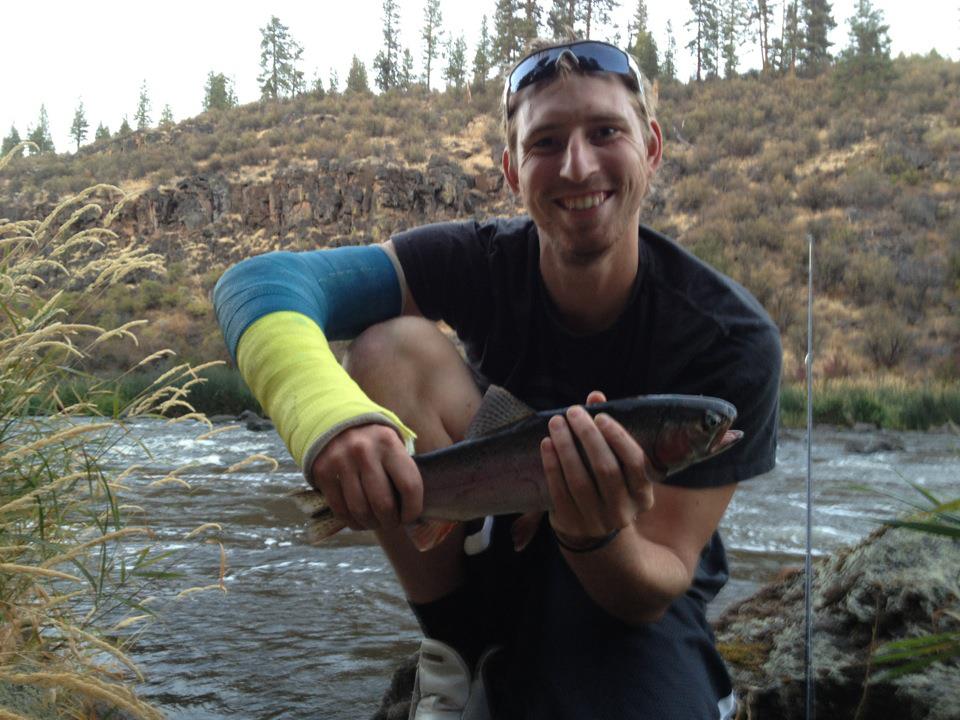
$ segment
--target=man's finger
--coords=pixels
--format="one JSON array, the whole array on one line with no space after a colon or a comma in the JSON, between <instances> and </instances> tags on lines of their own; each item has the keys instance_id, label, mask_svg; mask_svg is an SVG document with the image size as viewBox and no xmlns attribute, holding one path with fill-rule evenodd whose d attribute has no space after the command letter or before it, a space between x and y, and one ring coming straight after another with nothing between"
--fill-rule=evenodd
<instances>
[{"instance_id":1,"label":"man's finger","mask_svg":"<svg viewBox=\"0 0 960 720\"><path fill-rule=\"evenodd\" d=\"M661 481L663 476L655 470L643 450L630 434L617 422L611 417L605 414L599 414L596 419L597 426L618 459L621 467L626 488L643 511L649 510L653 504L653 492L651 481Z\"/></svg>"},{"instance_id":2,"label":"man's finger","mask_svg":"<svg viewBox=\"0 0 960 720\"><path fill-rule=\"evenodd\" d=\"M342 486L349 516L364 529L376 529L379 524L365 496L359 477L355 476L350 476L342 479Z\"/></svg>"},{"instance_id":3,"label":"man's finger","mask_svg":"<svg viewBox=\"0 0 960 720\"><path fill-rule=\"evenodd\" d=\"M409 455L404 452L400 454L391 453L384 460L384 467L390 479L396 497L399 501L400 522L407 524L415 522L421 515L423 511L423 482L416 464Z\"/></svg>"}]
</instances>

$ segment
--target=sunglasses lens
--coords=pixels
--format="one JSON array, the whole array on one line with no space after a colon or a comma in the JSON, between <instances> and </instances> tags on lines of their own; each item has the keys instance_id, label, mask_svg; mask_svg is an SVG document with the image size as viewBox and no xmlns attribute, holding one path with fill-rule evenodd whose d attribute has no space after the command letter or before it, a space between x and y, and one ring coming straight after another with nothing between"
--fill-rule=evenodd
<instances>
[{"instance_id":1,"label":"sunglasses lens","mask_svg":"<svg viewBox=\"0 0 960 720\"><path fill-rule=\"evenodd\" d=\"M633 74L625 53L613 46L594 42L582 42L571 45L545 49L524 59L511 73L509 82L510 92L515 93L526 86L553 75L555 71L555 63L561 54L569 51L576 57L582 70L589 72L610 72L629 75Z\"/></svg>"}]
</instances>

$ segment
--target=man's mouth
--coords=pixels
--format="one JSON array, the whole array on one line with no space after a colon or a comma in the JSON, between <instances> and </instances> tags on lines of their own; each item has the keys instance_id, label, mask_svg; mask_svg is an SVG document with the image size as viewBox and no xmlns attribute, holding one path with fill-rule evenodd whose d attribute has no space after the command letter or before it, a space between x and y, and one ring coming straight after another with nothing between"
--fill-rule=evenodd
<instances>
[{"instance_id":1,"label":"man's mouth","mask_svg":"<svg viewBox=\"0 0 960 720\"><path fill-rule=\"evenodd\" d=\"M582 195L560 198L556 202L562 207L567 210L587 210L597 207L603 203L613 193L607 192L595 192Z\"/></svg>"}]
</instances>

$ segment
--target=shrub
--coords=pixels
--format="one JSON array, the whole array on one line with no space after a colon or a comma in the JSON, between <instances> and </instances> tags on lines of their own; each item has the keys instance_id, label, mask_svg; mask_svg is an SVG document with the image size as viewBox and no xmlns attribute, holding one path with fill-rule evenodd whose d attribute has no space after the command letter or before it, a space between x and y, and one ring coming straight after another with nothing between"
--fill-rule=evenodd
<instances>
[{"instance_id":1,"label":"shrub","mask_svg":"<svg viewBox=\"0 0 960 720\"><path fill-rule=\"evenodd\" d=\"M911 342L912 334L908 329L905 323L895 314L886 308L878 307L870 310L865 317L864 340L864 351L873 362L877 368L891 369L899 365L905 356Z\"/></svg>"},{"instance_id":2,"label":"shrub","mask_svg":"<svg viewBox=\"0 0 960 720\"><path fill-rule=\"evenodd\" d=\"M871 168L867 167L850 173L839 185L839 193L845 204L860 208L873 208L885 206L891 203L894 197L895 190L886 177Z\"/></svg>"},{"instance_id":3,"label":"shrub","mask_svg":"<svg viewBox=\"0 0 960 720\"><path fill-rule=\"evenodd\" d=\"M837 205L840 197L835 184L831 181L815 174L809 176L798 184L796 190L798 203L814 211L822 211Z\"/></svg>"},{"instance_id":4,"label":"shrub","mask_svg":"<svg viewBox=\"0 0 960 720\"><path fill-rule=\"evenodd\" d=\"M828 134L828 144L833 149L843 149L864 139L865 135L865 126L861 117L854 114L847 114L840 116L835 116L831 122Z\"/></svg>"},{"instance_id":5,"label":"shrub","mask_svg":"<svg viewBox=\"0 0 960 720\"><path fill-rule=\"evenodd\" d=\"M674 187L673 192L674 205L681 211L697 211L712 198L714 193L713 188L705 179L699 176L692 176L681 179Z\"/></svg>"},{"instance_id":6,"label":"shrub","mask_svg":"<svg viewBox=\"0 0 960 720\"><path fill-rule=\"evenodd\" d=\"M750 131L738 128L728 134L724 141L724 145L729 154L739 158L752 157L761 151L764 145L764 139L767 132L763 129L754 130Z\"/></svg>"}]
</instances>

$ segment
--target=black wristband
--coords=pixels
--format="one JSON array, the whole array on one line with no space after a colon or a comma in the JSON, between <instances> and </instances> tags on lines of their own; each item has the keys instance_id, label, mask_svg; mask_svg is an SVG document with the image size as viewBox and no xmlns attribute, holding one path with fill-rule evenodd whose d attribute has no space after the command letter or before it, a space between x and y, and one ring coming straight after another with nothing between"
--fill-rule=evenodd
<instances>
[{"instance_id":1,"label":"black wristband","mask_svg":"<svg viewBox=\"0 0 960 720\"><path fill-rule=\"evenodd\" d=\"M594 540L587 545L577 546L571 545L564 541L556 531L554 533L558 544L564 549L572 553L576 553L580 554L592 552L600 549L611 543L617 536L622 528L617 528L605 536Z\"/></svg>"}]
</instances>

